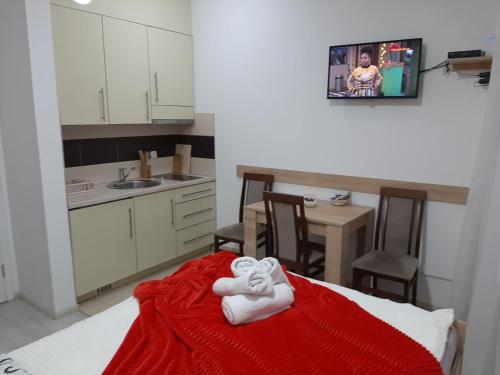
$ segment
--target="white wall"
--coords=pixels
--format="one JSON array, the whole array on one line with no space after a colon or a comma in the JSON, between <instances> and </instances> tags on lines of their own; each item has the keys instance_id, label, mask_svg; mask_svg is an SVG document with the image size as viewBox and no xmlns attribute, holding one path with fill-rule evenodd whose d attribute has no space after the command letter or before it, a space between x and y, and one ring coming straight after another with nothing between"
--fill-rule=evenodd
<instances>
[{"instance_id":1,"label":"white wall","mask_svg":"<svg viewBox=\"0 0 500 375\"><path fill-rule=\"evenodd\" d=\"M235 164L243 164L369 177L469 186L482 121L486 89L473 87L474 79L461 77L454 73L444 76L440 70L423 75L419 99L351 102L326 100L328 49L330 45L416 37L424 38L423 62L427 68L445 60L447 51L474 48L488 49L487 38L494 32L494 0L403 1L275 0L192 0L195 68L196 111L216 113L216 137L218 205L218 224L223 225L235 221L241 182L235 176ZM425 302L440 306L447 306L459 233L464 214L464 206L431 202L428 206L424 244L423 271L419 298ZM329 197L331 191L278 184L277 190L298 193L315 191L319 197ZM355 193L353 203L375 205L378 197Z\"/></svg>"},{"instance_id":2,"label":"white wall","mask_svg":"<svg viewBox=\"0 0 500 375\"><path fill-rule=\"evenodd\" d=\"M0 122L5 159L6 176L19 278L21 296L48 314L57 316L76 308L71 252L64 185L64 172L61 133L58 118L49 7L48 0L3 0L0 5Z\"/></svg>"}]
</instances>

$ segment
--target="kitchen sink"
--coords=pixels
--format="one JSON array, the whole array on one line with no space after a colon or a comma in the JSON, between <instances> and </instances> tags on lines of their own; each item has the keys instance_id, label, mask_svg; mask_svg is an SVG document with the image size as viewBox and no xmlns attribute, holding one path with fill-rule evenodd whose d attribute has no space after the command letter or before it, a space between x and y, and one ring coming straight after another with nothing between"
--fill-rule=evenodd
<instances>
[{"instance_id":1,"label":"kitchen sink","mask_svg":"<svg viewBox=\"0 0 500 375\"><path fill-rule=\"evenodd\" d=\"M132 180L120 181L116 181L109 184L108 187L112 189L129 189L144 188L157 186L161 184L161 182L156 180L144 179L130 179Z\"/></svg>"}]
</instances>

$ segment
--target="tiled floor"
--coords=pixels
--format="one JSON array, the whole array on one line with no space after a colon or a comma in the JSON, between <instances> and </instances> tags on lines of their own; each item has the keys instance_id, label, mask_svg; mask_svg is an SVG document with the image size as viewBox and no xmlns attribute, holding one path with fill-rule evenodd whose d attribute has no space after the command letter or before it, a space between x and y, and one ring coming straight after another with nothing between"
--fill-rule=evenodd
<instances>
[{"instance_id":1,"label":"tiled floor","mask_svg":"<svg viewBox=\"0 0 500 375\"><path fill-rule=\"evenodd\" d=\"M35 341L41 338L63 329L81 320L85 319L88 316L79 311L68 315L62 318L55 320L47 316L22 300L18 299L0 304L0 352L6 353Z\"/></svg>"}]
</instances>

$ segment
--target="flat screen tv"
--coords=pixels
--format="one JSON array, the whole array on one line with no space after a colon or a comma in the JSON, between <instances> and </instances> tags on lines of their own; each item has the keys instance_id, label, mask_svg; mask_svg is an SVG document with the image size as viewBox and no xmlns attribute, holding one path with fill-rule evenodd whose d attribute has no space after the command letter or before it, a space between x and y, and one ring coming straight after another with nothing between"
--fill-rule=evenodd
<instances>
[{"instance_id":1,"label":"flat screen tv","mask_svg":"<svg viewBox=\"0 0 500 375\"><path fill-rule=\"evenodd\" d=\"M422 41L421 37L414 39L408 39L346 45L331 46L329 56L328 99L366 99L395 98L416 98L418 95Z\"/></svg>"}]
</instances>

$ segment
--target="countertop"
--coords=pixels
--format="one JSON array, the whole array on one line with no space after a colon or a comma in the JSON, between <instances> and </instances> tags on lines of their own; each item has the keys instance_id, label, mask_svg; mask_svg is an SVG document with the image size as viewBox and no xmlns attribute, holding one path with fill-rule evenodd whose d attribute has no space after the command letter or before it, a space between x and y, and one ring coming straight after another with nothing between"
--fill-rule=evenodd
<instances>
[{"instance_id":1,"label":"countertop","mask_svg":"<svg viewBox=\"0 0 500 375\"><path fill-rule=\"evenodd\" d=\"M129 198L164 191L181 188L194 185L215 181L215 177L209 176L202 176L198 175L199 179L187 181L163 180L161 184L153 187L133 189L112 189L107 187L108 183L95 184L93 191L86 193L80 193L71 195L67 195L67 202L69 210L91 206Z\"/></svg>"}]
</instances>

